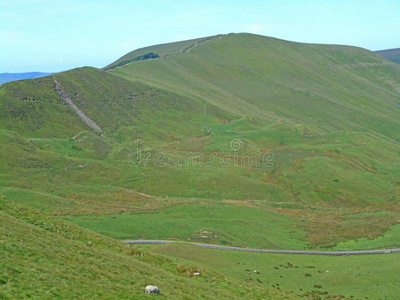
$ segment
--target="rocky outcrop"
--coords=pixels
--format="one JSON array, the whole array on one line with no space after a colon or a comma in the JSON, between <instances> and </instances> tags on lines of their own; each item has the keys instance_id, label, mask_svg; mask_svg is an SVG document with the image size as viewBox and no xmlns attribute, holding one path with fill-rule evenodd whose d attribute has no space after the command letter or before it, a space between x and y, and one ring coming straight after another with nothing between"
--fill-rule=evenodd
<instances>
[{"instance_id":1,"label":"rocky outcrop","mask_svg":"<svg viewBox=\"0 0 400 300\"><path fill-rule=\"evenodd\" d=\"M58 95L68 104L89 127L96 131L100 132L102 137L106 136L105 135L101 127L99 126L92 120L82 111L78 108L68 96L66 92L63 89L60 83L54 78L53 77L54 84L54 88Z\"/></svg>"}]
</instances>

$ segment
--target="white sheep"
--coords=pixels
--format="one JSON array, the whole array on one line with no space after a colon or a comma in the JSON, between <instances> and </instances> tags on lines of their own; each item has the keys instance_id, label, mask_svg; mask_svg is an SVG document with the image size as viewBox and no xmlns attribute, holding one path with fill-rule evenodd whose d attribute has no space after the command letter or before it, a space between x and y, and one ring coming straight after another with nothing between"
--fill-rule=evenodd
<instances>
[{"instance_id":1,"label":"white sheep","mask_svg":"<svg viewBox=\"0 0 400 300\"><path fill-rule=\"evenodd\" d=\"M161 290L160 292L160 289L156 286L149 285L145 287L145 293L148 294L160 294Z\"/></svg>"}]
</instances>

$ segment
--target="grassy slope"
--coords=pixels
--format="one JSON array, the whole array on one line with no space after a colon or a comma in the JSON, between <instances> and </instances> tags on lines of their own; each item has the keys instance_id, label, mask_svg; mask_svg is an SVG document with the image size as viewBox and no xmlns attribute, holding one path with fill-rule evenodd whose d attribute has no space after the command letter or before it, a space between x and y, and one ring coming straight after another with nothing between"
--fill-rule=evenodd
<instances>
[{"instance_id":1,"label":"grassy slope","mask_svg":"<svg viewBox=\"0 0 400 300\"><path fill-rule=\"evenodd\" d=\"M74 103L88 116L102 127L106 134L112 134L121 138L126 127L135 127L136 135L132 136L132 129L129 134L132 139L145 136L164 135L168 128L145 128L151 122L155 123L157 119L168 118L174 118L176 122L185 122L189 111L197 111L199 115L203 110L202 104L164 91L158 90L139 83L134 83L124 80L98 69L87 67L53 75L61 84ZM0 91L1 101L0 112L2 113L1 128L14 131L24 136L47 138L70 138L82 131L89 129L77 116L60 98L54 90L52 76L43 78L10 83L3 86ZM181 129L183 131L193 129L189 127ZM146 129L153 130L145 134Z\"/></svg>"},{"instance_id":2,"label":"grassy slope","mask_svg":"<svg viewBox=\"0 0 400 300\"><path fill-rule=\"evenodd\" d=\"M399 67L366 50L351 47L314 45L293 43L249 34L223 36L206 41L187 53L171 56L164 59L144 61L127 65L110 71L126 78L143 81L187 94L197 96L239 114L261 118L266 124L278 120L285 120L292 123L300 123L319 130L330 131L337 129L379 131L394 137L398 125L396 119L398 112L399 75L400 71ZM385 129L371 127L378 122L383 124L390 122Z\"/></svg>"},{"instance_id":3,"label":"grassy slope","mask_svg":"<svg viewBox=\"0 0 400 300\"><path fill-rule=\"evenodd\" d=\"M376 53L384 57L389 60L394 62L400 64L400 49L389 49L391 50L386 50L376 51Z\"/></svg>"},{"instance_id":4,"label":"grassy slope","mask_svg":"<svg viewBox=\"0 0 400 300\"><path fill-rule=\"evenodd\" d=\"M142 56L151 52L156 53L162 58L171 55L181 53L188 51L195 45L202 42L215 37L207 37L203 38L195 39L185 41L169 43L163 44L141 48L130 52L120 58L116 61L106 66L104 69L110 69L115 68L118 64L127 62L140 56Z\"/></svg>"},{"instance_id":5,"label":"grassy slope","mask_svg":"<svg viewBox=\"0 0 400 300\"><path fill-rule=\"evenodd\" d=\"M200 269L195 264L176 261L151 254L145 249L128 247L94 233L45 215L38 211L14 204L8 200L0 199L1 210L0 215L0 246L2 257L0 264L0 298L5 299L20 299L24 298L43 299L145 299L144 287L149 284L157 284L162 290L161 299L231 299L240 299L245 294L256 299L269 298L271 294L283 299L283 293L275 293L272 289L246 286L236 279L231 280L219 273L202 267L203 278L192 278L193 270Z\"/></svg>"}]
</instances>

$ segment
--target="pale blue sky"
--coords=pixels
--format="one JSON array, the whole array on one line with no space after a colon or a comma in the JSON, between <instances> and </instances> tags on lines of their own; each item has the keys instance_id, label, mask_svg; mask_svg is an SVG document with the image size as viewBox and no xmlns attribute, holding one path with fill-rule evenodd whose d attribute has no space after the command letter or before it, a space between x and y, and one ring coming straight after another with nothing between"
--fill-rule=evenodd
<instances>
[{"instance_id":1,"label":"pale blue sky","mask_svg":"<svg viewBox=\"0 0 400 300\"><path fill-rule=\"evenodd\" d=\"M231 32L250 32L294 41L353 45L375 50L400 47L400 0L290 0L258 1L212 0L206 1L140 0L136 1L120 0L105 1L101 0L0 0L0 72L49 71L60 71L86 65L102 67L115 60L124 54L137 48L155 44Z\"/></svg>"}]
</instances>

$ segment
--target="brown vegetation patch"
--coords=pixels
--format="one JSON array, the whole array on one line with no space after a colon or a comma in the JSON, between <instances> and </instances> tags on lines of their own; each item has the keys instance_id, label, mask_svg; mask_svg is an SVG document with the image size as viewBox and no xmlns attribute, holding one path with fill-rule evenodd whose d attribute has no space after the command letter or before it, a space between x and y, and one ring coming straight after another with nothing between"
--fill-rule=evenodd
<instances>
[{"instance_id":1,"label":"brown vegetation patch","mask_svg":"<svg viewBox=\"0 0 400 300\"><path fill-rule=\"evenodd\" d=\"M310 248L327 247L333 247L338 243L343 241L361 238L373 239L382 235L393 226L399 222L399 217L390 215L382 216L377 215L357 216L357 214L366 213L373 213L377 211L367 208L363 209L354 209L350 208L341 210L318 207L305 206L304 209L270 208L269 210L289 216L302 222L301 228L306 232L305 241L309 242Z\"/></svg>"},{"instance_id":2,"label":"brown vegetation patch","mask_svg":"<svg viewBox=\"0 0 400 300\"><path fill-rule=\"evenodd\" d=\"M55 215L68 215L97 214L111 214L127 212L134 212L136 213L153 211L180 204L185 204L185 201L165 198L157 198L130 190L126 189L117 189L119 190L94 193L71 193L64 196L67 199L79 204L79 205L56 212Z\"/></svg>"}]
</instances>

